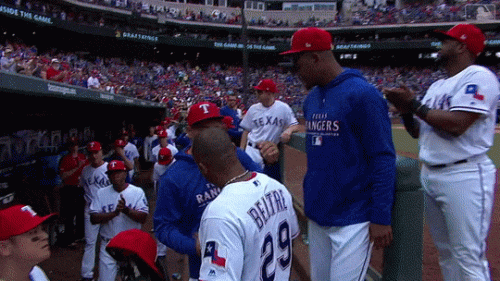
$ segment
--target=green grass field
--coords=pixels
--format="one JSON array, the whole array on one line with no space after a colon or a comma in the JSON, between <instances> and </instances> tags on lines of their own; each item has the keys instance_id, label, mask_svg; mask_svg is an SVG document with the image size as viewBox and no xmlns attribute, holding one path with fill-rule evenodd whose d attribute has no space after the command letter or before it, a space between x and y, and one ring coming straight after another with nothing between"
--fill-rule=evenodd
<instances>
[{"instance_id":1,"label":"green grass field","mask_svg":"<svg viewBox=\"0 0 500 281\"><path fill-rule=\"evenodd\" d=\"M402 125L393 125L393 129L392 131L393 137L393 141L397 152L402 155L406 156L415 157L418 155L418 140L411 138L409 134L405 131ZM495 164L497 168L500 168L500 138L499 127L497 127L497 133L495 134L494 145L490 150L488 154Z\"/></svg>"}]
</instances>

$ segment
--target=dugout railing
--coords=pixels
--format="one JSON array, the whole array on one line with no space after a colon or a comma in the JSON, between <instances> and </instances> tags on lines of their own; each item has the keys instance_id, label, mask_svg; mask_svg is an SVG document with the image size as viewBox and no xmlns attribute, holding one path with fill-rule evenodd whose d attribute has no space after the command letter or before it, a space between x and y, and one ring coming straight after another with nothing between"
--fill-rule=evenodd
<instances>
[{"instance_id":1,"label":"dugout railing","mask_svg":"<svg viewBox=\"0 0 500 281\"><path fill-rule=\"evenodd\" d=\"M395 194L392 218L393 240L390 246L384 249L382 272L378 272L374 267L370 266L366 280L405 281L422 280L423 260L423 228L424 224L423 217L424 208L423 195L419 178L420 174L420 166L418 160L398 155L396 160L397 170L396 190ZM308 257L304 257L305 251L308 255L307 246L308 242L307 235L307 218L304 211L303 199L291 190L295 208L301 228L302 238L294 244L293 269L302 281L310 281L309 264ZM292 135L291 140L286 145L305 154L305 133L297 133ZM282 178L287 186L286 155L284 145L281 145L279 162L281 166Z\"/></svg>"}]
</instances>

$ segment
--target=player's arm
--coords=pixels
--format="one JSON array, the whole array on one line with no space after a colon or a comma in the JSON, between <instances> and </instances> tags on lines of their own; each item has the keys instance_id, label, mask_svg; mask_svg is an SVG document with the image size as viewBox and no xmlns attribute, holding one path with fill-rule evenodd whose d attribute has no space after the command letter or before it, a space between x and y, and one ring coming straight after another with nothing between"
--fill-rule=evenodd
<instances>
[{"instance_id":1,"label":"player's arm","mask_svg":"<svg viewBox=\"0 0 500 281\"><path fill-rule=\"evenodd\" d=\"M409 133L412 138L417 138L419 137L420 129L419 121L415 118L413 113L409 112L401 115L403 123L407 132Z\"/></svg>"},{"instance_id":2,"label":"player's arm","mask_svg":"<svg viewBox=\"0 0 500 281\"><path fill-rule=\"evenodd\" d=\"M370 223L384 226L385 232L376 232L388 236L392 233L390 229L393 200L395 190L396 176L396 154L392 139L391 124L388 114L388 110L387 103L375 89L366 89L352 105L356 110L354 120L352 125L360 129L355 132L357 137L363 148L364 153L368 166L368 172L371 182L371 202L369 216ZM370 238L380 240L383 238L377 237Z\"/></svg>"},{"instance_id":3,"label":"player's arm","mask_svg":"<svg viewBox=\"0 0 500 281\"><path fill-rule=\"evenodd\" d=\"M292 134L295 132L299 132L302 128L303 126L299 124L293 124L295 125L291 125L281 134L280 138L281 142L286 143L288 143Z\"/></svg>"},{"instance_id":4,"label":"player's arm","mask_svg":"<svg viewBox=\"0 0 500 281\"><path fill-rule=\"evenodd\" d=\"M120 211L119 211L115 209L115 211L107 213L99 213L91 212L90 215L90 220L92 224L103 224L108 222L116 217L120 214Z\"/></svg>"},{"instance_id":5,"label":"player's arm","mask_svg":"<svg viewBox=\"0 0 500 281\"><path fill-rule=\"evenodd\" d=\"M126 201L122 194L120 194L120 199L118 202L117 207L116 209L120 212L124 214L134 221L139 223L144 224L147 218L148 214L148 208L146 199L144 194L141 195L137 201L138 202L134 202L134 207L130 207L128 203Z\"/></svg>"},{"instance_id":6,"label":"player's arm","mask_svg":"<svg viewBox=\"0 0 500 281\"><path fill-rule=\"evenodd\" d=\"M243 246L242 238L238 235L239 231L233 223L219 219L210 218L201 220L199 236L201 248L202 262L200 270L200 280L215 281L213 280L236 281L241 280L243 270L244 254L245 250Z\"/></svg>"},{"instance_id":7,"label":"player's arm","mask_svg":"<svg viewBox=\"0 0 500 281\"><path fill-rule=\"evenodd\" d=\"M240 144L240 148L243 150L245 150L247 144L249 131L245 130L244 130L241 137Z\"/></svg>"},{"instance_id":8,"label":"player's arm","mask_svg":"<svg viewBox=\"0 0 500 281\"><path fill-rule=\"evenodd\" d=\"M424 121L433 127L440 130L448 133L453 136L457 137L461 135L480 117L480 113L461 111L448 111L435 109L431 109L426 106L415 100L413 102L415 103L414 108L421 108L416 111L416 115Z\"/></svg>"},{"instance_id":9,"label":"player's arm","mask_svg":"<svg viewBox=\"0 0 500 281\"><path fill-rule=\"evenodd\" d=\"M115 147L115 151L116 153L124 163L128 171L134 169L134 163L127 158L125 154L124 149L120 147Z\"/></svg>"},{"instance_id":10,"label":"player's arm","mask_svg":"<svg viewBox=\"0 0 500 281\"><path fill-rule=\"evenodd\" d=\"M156 208L153 217L153 219L155 234L159 241L180 254L196 255L196 243L194 238L182 232L180 228L184 219L180 196L177 191L179 190L174 181L169 174L165 174L160 179L156 204Z\"/></svg>"}]
</instances>

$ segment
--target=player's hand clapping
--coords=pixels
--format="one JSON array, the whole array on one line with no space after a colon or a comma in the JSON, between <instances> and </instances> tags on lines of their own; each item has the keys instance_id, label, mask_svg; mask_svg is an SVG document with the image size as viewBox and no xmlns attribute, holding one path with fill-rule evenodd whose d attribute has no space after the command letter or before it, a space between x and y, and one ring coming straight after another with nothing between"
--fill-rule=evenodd
<instances>
[{"instance_id":1,"label":"player's hand clapping","mask_svg":"<svg viewBox=\"0 0 500 281\"><path fill-rule=\"evenodd\" d=\"M392 103L401 113L409 113L410 109L411 100L416 96L407 86L402 84L397 88L383 88L382 92L388 101Z\"/></svg>"},{"instance_id":2,"label":"player's hand clapping","mask_svg":"<svg viewBox=\"0 0 500 281\"><path fill-rule=\"evenodd\" d=\"M127 214L129 210L127 206L126 207L126 202L123 196L123 195L120 194L120 200L118 202L116 209L117 212L121 212L122 213Z\"/></svg>"}]
</instances>

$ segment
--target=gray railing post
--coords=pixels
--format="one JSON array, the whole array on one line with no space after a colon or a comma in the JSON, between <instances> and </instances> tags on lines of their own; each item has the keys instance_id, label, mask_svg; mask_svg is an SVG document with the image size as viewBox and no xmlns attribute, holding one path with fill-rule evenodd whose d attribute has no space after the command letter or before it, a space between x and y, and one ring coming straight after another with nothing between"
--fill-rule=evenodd
<instances>
[{"instance_id":1,"label":"gray railing post","mask_svg":"<svg viewBox=\"0 0 500 281\"><path fill-rule=\"evenodd\" d=\"M418 160L398 156L396 161L397 167L397 178L395 198L392 217L393 241L391 245L384 250L384 262L382 280L387 281L399 281L422 280L423 246L423 214L424 210L423 193L420 182L420 169Z\"/></svg>"}]
</instances>

